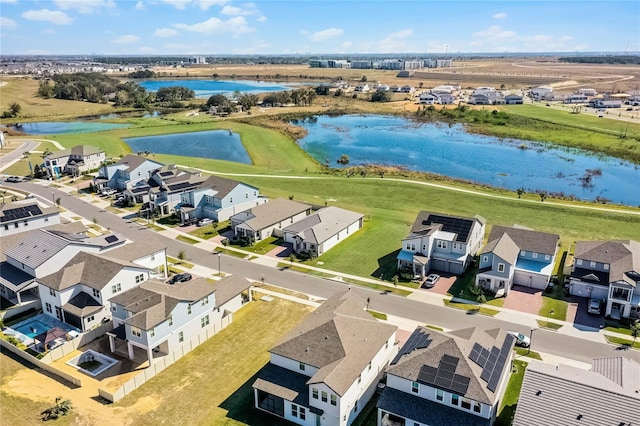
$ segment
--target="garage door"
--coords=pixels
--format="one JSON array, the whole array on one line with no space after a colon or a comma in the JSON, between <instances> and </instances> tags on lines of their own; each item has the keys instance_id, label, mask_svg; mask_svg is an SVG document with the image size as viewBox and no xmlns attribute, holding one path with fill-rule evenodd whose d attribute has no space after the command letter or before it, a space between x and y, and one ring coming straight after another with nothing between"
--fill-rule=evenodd
<instances>
[{"instance_id":1,"label":"garage door","mask_svg":"<svg viewBox=\"0 0 640 426\"><path fill-rule=\"evenodd\" d=\"M547 282L547 277L522 271L516 271L514 274L514 284L532 288L540 289L542 290L546 288Z\"/></svg>"},{"instance_id":2,"label":"garage door","mask_svg":"<svg viewBox=\"0 0 640 426\"><path fill-rule=\"evenodd\" d=\"M463 265L462 263L454 262L449 262L449 267L448 272L456 274L462 274L463 272Z\"/></svg>"},{"instance_id":3,"label":"garage door","mask_svg":"<svg viewBox=\"0 0 640 426\"><path fill-rule=\"evenodd\" d=\"M447 262L446 260L438 259L433 259L432 262L431 269L434 269L439 271L448 272L447 267Z\"/></svg>"},{"instance_id":4,"label":"garage door","mask_svg":"<svg viewBox=\"0 0 640 426\"><path fill-rule=\"evenodd\" d=\"M573 295L583 297L589 297L599 299L606 299L608 296L608 289L601 286L596 286L589 284L581 282L575 281L571 281L570 293Z\"/></svg>"}]
</instances>

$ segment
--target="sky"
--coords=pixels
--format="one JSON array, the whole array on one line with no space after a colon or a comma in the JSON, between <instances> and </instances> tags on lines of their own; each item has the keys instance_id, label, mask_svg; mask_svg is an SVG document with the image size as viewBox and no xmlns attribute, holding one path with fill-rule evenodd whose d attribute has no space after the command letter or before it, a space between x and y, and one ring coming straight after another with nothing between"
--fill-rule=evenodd
<instances>
[{"instance_id":1,"label":"sky","mask_svg":"<svg viewBox=\"0 0 640 426\"><path fill-rule=\"evenodd\" d=\"M442 54L496 52L640 52L640 1L576 1L519 0L501 1L414 0L410 1L356 0L270 0L247 2L222 0L0 0L0 53L4 55L78 55L103 54L120 55L325 54L418 53Z\"/></svg>"}]
</instances>

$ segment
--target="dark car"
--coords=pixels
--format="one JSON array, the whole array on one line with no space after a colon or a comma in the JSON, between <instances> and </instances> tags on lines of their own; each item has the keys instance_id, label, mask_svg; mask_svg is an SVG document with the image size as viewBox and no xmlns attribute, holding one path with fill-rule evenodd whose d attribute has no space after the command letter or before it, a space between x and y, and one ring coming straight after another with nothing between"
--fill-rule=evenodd
<instances>
[{"instance_id":1,"label":"dark car","mask_svg":"<svg viewBox=\"0 0 640 426\"><path fill-rule=\"evenodd\" d=\"M170 279L169 282L170 284L184 282L188 281L192 279L192 275L188 273L179 273L181 274L177 274Z\"/></svg>"}]
</instances>

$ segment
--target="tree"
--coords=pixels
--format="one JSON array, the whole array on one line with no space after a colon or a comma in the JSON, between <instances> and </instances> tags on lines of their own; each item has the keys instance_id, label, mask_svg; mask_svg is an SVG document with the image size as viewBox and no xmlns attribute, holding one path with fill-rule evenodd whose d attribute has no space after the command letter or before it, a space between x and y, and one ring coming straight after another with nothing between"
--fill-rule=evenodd
<instances>
[{"instance_id":1,"label":"tree","mask_svg":"<svg viewBox=\"0 0 640 426\"><path fill-rule=\"evenodd\" d=\"M338 164L345 165L349 164L350 159L348 155L343 153L337 161Z\"/></svg>"},{"instance_id":2,"label":"tree","mask_svg":"<svg viewBox=\"0 0 640 426\"><path fill-rule=\"evenodd\" d=\"M639 336L640 338L640 320L636 319L637 320L634 320L630 327L631 335L633 338L634 343Z\"/></svg>"},{"instance_id":3,"label":"tree","mask_svg":"<svg viewBox=\"0 0 640 426\"><path fill-rule=\"evenodd\" d=\"M59 197L55 199L55 202L58 207L59 207L61 202L61 198Z\"/></svg>"},{"instance_id":4,"label":"tree","mask_svg":"<svg viewBox=\"0 0 640 426\"><path fill-rule=\"evenodd\" d=\"M391 93L386 91L376 91L376 92L372 94L371 99L372 102L389 102L391 99Z\"/></svg>"},{"instance_id":5,"label":"tree","mask_svg":"<svg viewBox=\"0 0 640 426\"><path fill-rule=\"evenodd\" d=\"M12 102L9 107L9 110L13 117L18 117L20 114L22 110L22 108L20 104L16 102Z\"/></svg>"},{"instance_id":6,"label":"tree","mask_svg":"<svg viewBox=\"0 0 640 426\"><path fill-rule=\"evenodd\" d=\"M362 82L367 82L368 78L367 80L366 74L365 76L364 74L360 80Z\"/></svg>"},{"instance_id":7,"label":"tree","mask_svg":"<svg viewBox=\"0 0 640 426\"><path fill-rule=\"evenodd\" d=\"M518 198L520 199L521 197L525 192L523 188L518 188L517 191Z\"/></svg>"},{"instance_id":8,"label":"tree","mask_svg":"<svg viewBox=\"0 0 640 426\"><path fill-rule=\"evenodd\" d=\"M48 408L41 413L43 421L53 420L57 419L62 416L66 416L70 412L72 408L72 404L70 400L63 400L62 397L55 397L55 403L52 407Z\"/></svg>"},{"instance_id":9,"label":"tree","mask_svg":"<svg viewBox=\"0 0 640 426\"><path fill-rule=\"evenodd\" d=\"M180 263L186 259L186 254L183 248L178 252L177 257L180 261Z\"/></svg>"},{"instance_id":10,"label":"tree","mask_svg":"<svg viewBox=\"0 0 640 426\"><path fill-rule=\"evenodd\" d=\"M42 154L42 158L44 158L49 155L52 154L52 151L48 149L45 149Z\"/></svg>"},{"instance_id":11,"label":"tree","mask_svg":"<svg viewBox=\"0 0 640 426\"><path fill-rule=\"evenodd\" d=\"M257 105L259 99L257 95L256 94L252 94L246 93L248 94L242 94L237 98L239 103L242 107L244 111L248 111L253 107Z\"/></svg>"},{"instance_id":12,"label":"tree","mask_svg":"<svg viewBox=\"0 0 640 426\"><path fill-rule=\"evenodd\" d=\"M53 96L54 92L53 87L48 80L42 80L39 82L38 95L39 96L45 98L49 98Z\"/></svg>"},{"instance_id":13,"label":"tree","mask_svg":"<svg viewBox=\"0 0 640 426\"><path fill-rule=\"evenodd\" d=\"M539 195L542 203L543 202L544 202L547 197L547 196L546 192L540 192Z\"/></svg>"},{"instance_id":14,"label":"tree","mask_svg":"<svg viewBox=\"0 0 640 426\"><path fill-rule=\"evenodd\" d=\"M293 265L293 263L297 258L296 254L292 252L288 257L289 260L291 264L292 267Z\"/></svg>"}]
</instances>

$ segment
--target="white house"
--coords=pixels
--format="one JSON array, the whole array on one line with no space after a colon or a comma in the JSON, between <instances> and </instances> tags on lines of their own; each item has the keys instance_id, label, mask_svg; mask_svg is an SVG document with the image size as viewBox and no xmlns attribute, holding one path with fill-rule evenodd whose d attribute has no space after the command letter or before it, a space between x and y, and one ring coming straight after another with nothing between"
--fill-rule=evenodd
<instances>
[{"instance_id":1,"label":"white house","mask_svg":"<svg viewBox=\"0 0 640 426\"><path fill-rule=\"evenodd\" d=\"M509 379L515 339L501 329L481 330L476 327L444 333L423 327L417 327L386 371L387 378L386 385L377 404L378 413L377 426L452 425L490 426L494 422Z\"/></svg>"},{"instance_id":2,"label":"white house","mask_svg":"<svg viewBox=\"0 0 640 426\"><path fill-rule=\"evenodd\" d=\"M149 280L129 290L111 298L111 312L115 328L108 333L111 351L115 352L119 347L125 347L130 359L134 359L136 350L142 350L151 364L155 356L162 356L178 350L185 352L192 350L192 340L199 342L203 338L207 338L221 330L232 321L233 313L240 309L250 298L250 282L241 276L228 276L213 284L209 283L205 278L199 278L182 283L168 284L154 280Z\"/></svg>"},{"instance_id":3,"label":"white house","mask_svg":"<svg viewBox=\"0 0 640 426\"><path fill-rule=\"evenodd\" d=\"M597 95L597 93L596 89L590 88L581 88L576 91L576 94L578 94L591 97Z\"/></svg>"},{"instance_id":4,"label":"white house","mask_svg":"<svg viewBox=\"0 0 640 426\"><path fill-rule=\"evenodd\" d=\"M550 86L541 86L533 88L532 88L529 93L530 97L535 100L537 101L541 100L546 99L551 96L553 92L553 88Z\"/></svg>"},{"instance_id":5,"label":"white house","mask_svg":"<svg viewBox=\"0 0 640 426\"><path fill-rule=\"evenodd\" d=\"M113 296L136 286L149 279L149 272L147 268L127 262L92 253L81 252L77 254L56 272L41 278L37 278L38 288L44 313L79 329L84 332L101 324L111 318L108 301Z\"/></svg>"},{"instance_id":6,"label":"white house","mask_svg":"<svg viewBox=\"0 0 640 426\"><path fill-rule=\"evenodd\" d=\"M431 92L423 92L419 97L419 103L422 104L430 105L437 104L438 102L439 97L433 93Z\"/></svg>"},{"instance_id":7,"label":"white house","mask_svg":"<svg viewBox=\"0 0 640 426\"><path fill-rule=\"evenodd\" d=\"M44 165L48 173L52 177L58 177L63 173L68 173L77 176L84 172L99 168L106 159L104 150L88 145L78 145L71 148L52 153L44 157Z\"/></svg>"},{"instance_id":8,"label":"white house","mask_svg":"<svg viewBox=\"0 0 640 426\"><path fill-rule=\"evenodd\" d=\"M41 228L60 223L60 218L59 209L54 206L46 206L38 202L34 199L26 199L18 201L0 204L0 237L4 237L29 230Z\"/></svg>"},{"instance_id":9,"label":"white house","mask_svg":"<svg viewBox=\"0 0 640 426\"><path fill-rule=\"evenodd\" d=\"M386 366L397 352L396 339L396 327L376 320L365 310L366 302L352 292L348 291L336 294L328 299L293 330L278 344L270 349L270 362L259 371L257 380L253 383L255 407L277 417L302 425L345 426L351 424L365 406L373 394Z\"/></svg>"},{"instance_id":10,"label":"white house","mask_svg":"<svg viewBox=\"0 0 640 426\"><path fill-rule=\"evenodd\" d=\"M107 187L122 190L133 188L139 183L144 183L150 178L152 171L162 167L162 164L152 160L135 155L130 154L125 156L116 163L105 165L101 167L96 178L94 178L94 183L100 188Z\"/></svg>"},{"instance_id":11,"label":"white house","mask_svg":"<svg viewBox=\"0 0 640 426\"><path fill-rule=\"evenodd\" d=\"M489 236L487 244L480 254L479 267L476 277L476 285L486 289L494 293L507 295L513 284L544 290L549 282L552 275L559 243L559 235L535 231L520 227L506 227L494 225Z\"/></svg>"},{"instance_id":12,"label":"white house","mask_svg":"<svg viewBox=\"0 0 640 426\"><path fill-rule=\"evenodd\" d=\"M217 176L210 176L195 187L188 189L181 194L180 203L177 207L183 223L191 223L203 218L209 218L221 222L229 219L232 215L267 202L266 198L260 196L258 188L233 180Z\"/></svg>"},{"instance_id":13,"label":"white house","mask_svg":"<svg viewBox=\"0 0 640 426\"><path fill-rule=\"evenodd\" d=\"M366 83L360 83L356 85L354 89L354 92L365 93L369 92L371 90L368 84Z\"/></svg>"},{"instance_id":14,"label":"white house","mask_svg":"<svg viewBox=\"0 0 640 426\"><path fill-rule=\"evenodd\" d=\"M241 237L248 237L256 241L272 236L283 237L283 229L292 224L308 216L312 210L309 205L286 199L279 198L257 206L231 216L230 221L232 229L235 235Z\"/></svg>"},{"instance_id":15,"label":"white house","mask_svg":"<svg viewBox=\"0 0 640 426\"><path fill-rule=\"evenodd\" d=\"M295 253L304 252L308 252L318 257L340 242L352 235L358 230L362 228L364 215L333 206L329 206L321 209L315 213L283 229L285 242L293 244L293 249Z\"/></svg>"},{"instance_id":16,"label":"white house","mask_svg":"<svg viewBox=\"0 0 640 426\"><path fill-rule=\"evenodd\" d=\"M631 317L636 318L640 317L640 243L632 240L625 241L578 241L575 246L573 267L572 267L569 290L571 295L606 300L605 315L618 319Z\"/></svg>"},{"instance_id":17,"label":"white house","mask_svg":"<svg viewBox=\"0 0 640 426\"><path fill-rule=\"evenodd\" d=\"M421 211L416 218L408 236L402 240L402 247L397 257L398 263L398 269L411 269L414 275L419 275L423 278L431 269L458 274L463 273L471 260L481 247L484 237L486 220L480 216L473 218L460 217Z\"/></svg>"},{"instance_id":18,"label":"white house","mask_svg":"<svg viewBox=\"0 0 640 426\"><path fill-rule=\"evenodd\" d=\"M207 179L199 174L177 168L173 165L169 165L153 171L149 180L148 180L150 200L153 205L153 209L164 215L175 212L181 200L181 194L195 188Z\"/></svg>"},{"instance_id":19,"label":"white house","mask_svg":"<svg viewBox=\"0 0 640 426\"><path fill-rule=\"evenodd\" d=\"M523 98L521 95L515 94L509 94L504 97L505 104L509 105L518 104L523 104Z\"/></svg>"}]
</instances>

